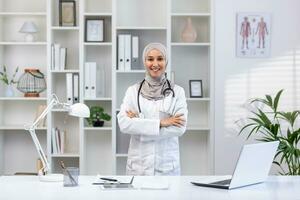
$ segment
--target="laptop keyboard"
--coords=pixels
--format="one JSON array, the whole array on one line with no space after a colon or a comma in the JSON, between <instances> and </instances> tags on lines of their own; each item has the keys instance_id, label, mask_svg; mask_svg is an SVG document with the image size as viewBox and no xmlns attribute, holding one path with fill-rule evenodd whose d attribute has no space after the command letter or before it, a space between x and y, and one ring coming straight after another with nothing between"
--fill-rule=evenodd
<instances>
[{"instance_id":1,"label":"laptop keyboard","mask_svg":"<svg viewBox=\"0 0 300 200\"><path fill-rule=\"evenodd\" d=\"M231 179L228 179L220 181L210 183L210 184L221 185L229 185L231 181Z\"/></svg>"}]
</instances>

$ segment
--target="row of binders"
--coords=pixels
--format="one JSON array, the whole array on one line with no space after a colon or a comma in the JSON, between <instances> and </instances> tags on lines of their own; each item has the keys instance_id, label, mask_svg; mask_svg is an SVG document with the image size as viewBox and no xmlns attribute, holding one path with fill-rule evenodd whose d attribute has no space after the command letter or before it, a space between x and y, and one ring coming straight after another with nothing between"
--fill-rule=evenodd
<instances>
[{"instance_id":1,"label":"row of binders","mask_svg":"<svg viewBox=\"0 0 300 200\"><path fill-rule=\"evenodd\" d=\"M79 103L79 74L77 73L66 73L66 89L67 103L71 105L75 103Z\"/></svg>"},{"instance_id":2,"label":"row of binders","mask_svg":"<svg viewBox=\"0 0 300 200\"><path fill-rule=\"evenodd\" d=\"M66 67L66 66L67 48L61 47L62 46L58 43L53 43L55 44L51 44L51 70L56 71L61 71L65 69Z\"/></svg>"},{"instance_id":3,"label":"row of binders","mask_svg":"<svg viewBox=\"0 0 300 200\"><path fill-rule=\"evenodd\" d=\"M133 36L130 34L119 34L118 37L118 71L129 71L133 69L138 69L139 67L139 40L138 36Z\"/></svg>"},{"instance_id":4,"label":"row of binders","mask_svg":"<svg viewBox=\"0 0 300 200\"><path fill-rule=\"evenodd\" d=\"M67 131L62 131L56 127L57 128L52 128L51 139L51 150L52 154L64 154L65 150L66 132Z\"/></svg>"},{"instance_id":5,"label":"row of binders","mask_svg":"<svg viewBox=\"0 0 300 200\"><path fill-rule=\"evenodd\" d=\"M103 66L97 66L97 63L95 62L87 62L85 63L84 72L84 77L85 75L84 82L84 95L86 99L92 99L98 97L105 97L105 71Z\"/></svg>"}]
</instances>

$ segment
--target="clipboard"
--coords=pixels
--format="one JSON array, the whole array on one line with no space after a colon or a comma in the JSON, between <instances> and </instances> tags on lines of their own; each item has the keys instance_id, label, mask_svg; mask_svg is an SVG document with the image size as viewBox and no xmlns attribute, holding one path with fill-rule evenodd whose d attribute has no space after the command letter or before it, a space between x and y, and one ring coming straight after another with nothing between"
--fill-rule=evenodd
<instances>
[{"instance_id":1,"label":"clipboard","mask_svg":"<svg viewBox=\"0 0 300 200\"><path fill-rule=\"evenodd\" d=\"M131 184L124 183L122 184L107 184L101 185L101 188L104 189L138 189L136 188Z\"/></svg>"},{"instance_id":2,"label":"clipboard","mask_svg":"<svg viewBox=\"0 0 300 200\"><path fill-rule=\"evenodd\" d=\"M137 189L132 185L134 178L134 176L130 177L124 177L117 179L115 179L104 177L97 176L97 180L92 183L94 185L100 185L102 189ZM110 182L109 178L110 179L112 180ZM131 181L126 181L129 180ZM129 179L130 178L132 179Z\"/></svg>"}]
</instances>

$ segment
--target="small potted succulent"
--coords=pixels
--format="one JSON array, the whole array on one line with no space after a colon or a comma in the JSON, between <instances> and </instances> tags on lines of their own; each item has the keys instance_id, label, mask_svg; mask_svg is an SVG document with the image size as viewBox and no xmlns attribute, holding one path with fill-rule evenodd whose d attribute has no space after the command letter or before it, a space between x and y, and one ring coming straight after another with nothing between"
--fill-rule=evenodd
<instances>
[{"instance_id":1,"label":"small potted succulent","mask_svg":"<svg viewBox=\"0 0 300 200\"><path fill-rule=\"evenodd\" d=\"M99 106L93 106L91 107L90 108L90 116L91 117L87 118L87 121L90 126L97 127L102 127L104 125L104 121L109 121L111 120L111 116L108 114L104 112L104 108L103 108Z\"/></svg>"}]
</instances>

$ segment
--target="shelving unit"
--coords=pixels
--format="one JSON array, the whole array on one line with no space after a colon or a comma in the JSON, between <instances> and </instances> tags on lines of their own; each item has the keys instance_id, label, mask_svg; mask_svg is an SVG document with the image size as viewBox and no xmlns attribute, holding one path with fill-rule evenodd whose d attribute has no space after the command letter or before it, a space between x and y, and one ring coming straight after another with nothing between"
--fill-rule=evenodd
<instances>
[{"instance_id":1,"label":"shelving unit","mask_svg":"<svg viewBox=\"0 0 300 200\"><path fill-rule=\"evenodd\" d=\"M48 44L45 42L0 42L0 45L13 46L18 46L16 45L21 46L40 46Z\"/></svg>"},{"instance_id":2,"label":"shelving unit","mask_svg":"<svg viewBox=\"0 0 300 200\"><path fill-rule=\"evenodd\" d=\"M0 66L2 71L3 65L6 65L8 74L12 75L16 68L19 67L19 76L23 73L25 68L39 68L41 72L47 76L47 13L46 0L29 0L31 2L19 0L0 0ZM37 153L28 132L24 130L24 125L32 123L36 117L38 107L47 103L46 92L43 92L39 98L25 98L22 93L14 89L15 97L5 97L5 88L1 81L0 88L0 174L13 174L16 172L36 172L36 167ZM37 25L38 31L35 35L35 42L24 42L24 34L19 31L25 21L32 21ZM46 150L47 145L47 127L41 127L37 129L37 135L41 142L43 148Z\"/></svg>"},{"instance_id":3,"label":"shelving unit","mask_svg":"<svg viewBox=\"0 0 300 200\"><path fill-rule=\"evenodd\" d=\"M53 172L62 172L57 162L62 159L67 166L76 166L80 168L80 173L84 175L107 174L125 175L125 169L130 136L120 133L116 118L126 90L129 86L143 79L145 74L142 59L142 52L145 45L151 42L161 42L167 46L169 55L169 61L167 69L168 75L175 72L175 83L185 88L189 113L187 132L180 139L182 175L191 175L210 174L213 169L213 137L214 133L213 110L214 105L213 88L213 25L212 0L76 0L76 27L59 27L58 12L59 0L0 0L0 67L4 64L9 67L9 74L13 72L15 66L19 66L21 72L25 67L32 66L40 68L47 78L47 91L43 93L40 98L26 98L16 91L16 97L5 97L5 88L0 88L0 174L12 174L16 172L36 172L36 161L38 157L30 136L23 128L23 124L30 124L35 118L37 106L49 103L52 93L56 94L62 102L66 102L66 73L78 73L80 80L80 102L91 106L98 105L103 107L112 117L111 122L105 122L104 127L90 127L86 120L70 117L65 110L54 108L47 117L47 127L42 127L37 130L38 137L47 153ZM129 34L139 37L139 62L137 66L129 71L119 71L117 64L117 34ZM85 62L96 62L98 67L102 67L106 75L102 82L105 86L105 90L102 94L98 93L96 98L85 98L84 91ZM104 19L104 42L85 42L85 22L86 18L99 18ZM67 48L67 64L65 70L51 70L51 47L52 43L60 43L62 47ZM51 154L51 131L56 127L66 131L66 146L64 154ZM29 43L23 42L23 34L18 32L25 20L33 20L38 26L40 30L36 36L36 42ZM181 33L188 17L190 17L197 32L197 38L195 42L187 43L181 41ZM189 79L202 79L204 98L189 98ZM155 15L153 15L153 5L155 5ZM17 157L26 159L13 159ZM13 147L18 144L18 148Z\"/></svg>"}]
</instances>

